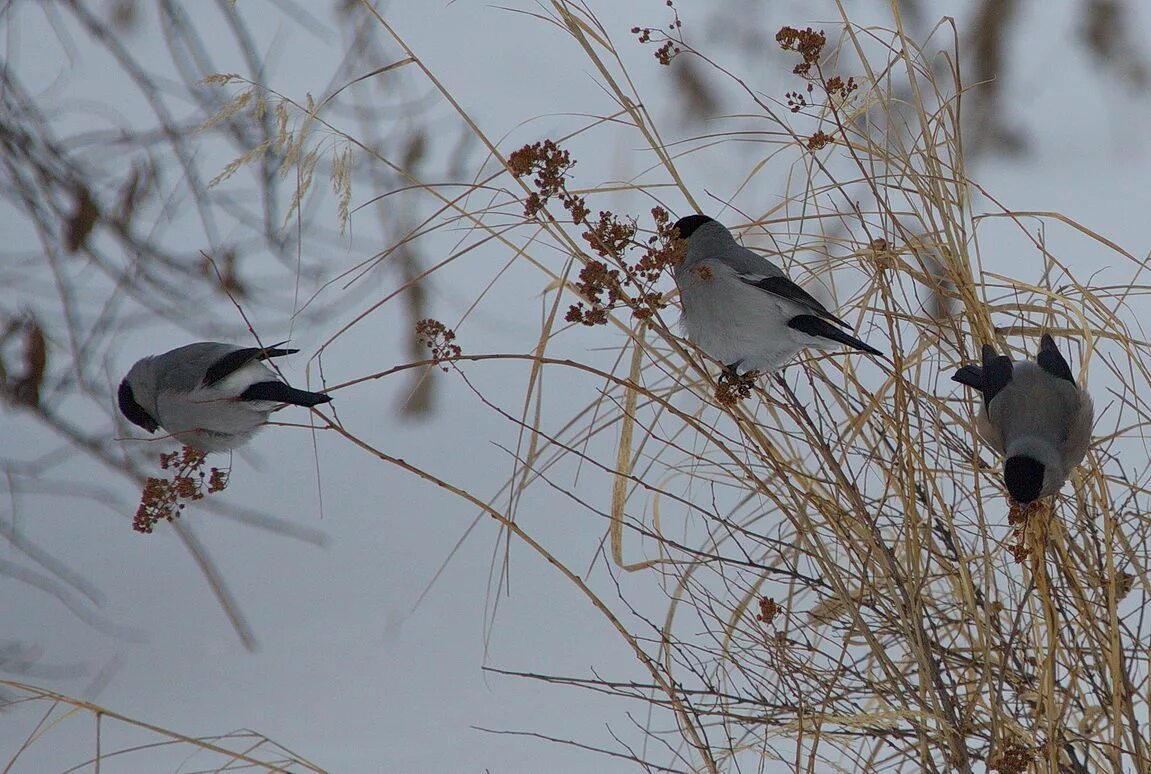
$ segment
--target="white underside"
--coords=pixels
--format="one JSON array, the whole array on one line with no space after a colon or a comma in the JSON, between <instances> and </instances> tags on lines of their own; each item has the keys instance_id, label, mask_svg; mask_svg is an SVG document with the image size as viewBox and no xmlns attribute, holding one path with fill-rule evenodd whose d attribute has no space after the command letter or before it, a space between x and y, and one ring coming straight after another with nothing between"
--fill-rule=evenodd
<instances>
[{"instance_id":1,"label":"white underside","mask_svg":"<svg viewBox=\"0 0 1151 774\"><path fill-rule=\"evenodd\" d=\"M162 392L157 399L158 422L168 433L182 443L207 452L230 450L246 443L266 422L271 411L278 403L271 401L241 401L237 397L252 384L279 378L260 361L253 361L210 388L199 388L189 392Z\"/></svg>"},{"instance_id":2,"label":"white underside","mask_svg":"<svg viewBox=\"0 0 1151 774\"><path fill-rule=\"evenodd\" d=\"M682 317L681 324L687 337L708 355L726 366L737 364L740 374L752 370L768 373L779 369L804 348L834 349L842 346L836 342L809 335L787 326L787 321L799 315L812 314L812 310L741 281L730 267L716 261L706 260L690 271L691 278L681 286Z\"/></svg>"}]
</instances>

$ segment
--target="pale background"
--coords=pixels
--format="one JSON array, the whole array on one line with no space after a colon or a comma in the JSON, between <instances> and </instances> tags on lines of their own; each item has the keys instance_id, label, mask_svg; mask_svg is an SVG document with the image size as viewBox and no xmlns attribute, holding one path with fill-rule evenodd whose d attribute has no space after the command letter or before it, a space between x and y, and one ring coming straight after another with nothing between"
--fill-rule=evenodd
<instances>
[{"instance_id":1,"label":"pale background","mask_svg":"<svg viewBox=\"0 0 1151 774\"><path fill-rule=\"evenodd\" d=\"M37 644L40 657L23 679L192 736L252 727L332 771L613 771L634 768L626 763L538 740L484 733L473 728L529 731L611 748L608 728L640 745L629 711L643 724L647 708L580 691L482 672L485 665L528 672L642 678L635 660L599 615L537 556L513 549L511 596L501 602L485 652L489 571L498 550L494 525L482 520L418 608L415 601L477 514L458 499L352 449L335 435L274 426L236 457L226 498L325 536L325 545L284 538L194 509L185 517L227 578L260 644L256 653L245 651L185 551L167 528L145 537L130 531L130 512L83 499L14 493L0 509L24 537L41 545L103 592L97 629L48 596L10 577L0 576L4 639ZM1002 96L1030 143L1025 155L984 154L968 170L1008 208L1061 211L1140 256L1147 254L1151 144L1146 139L1147 100L1100 76L1092 59L1073 44L1076 21L1064 4L1024 4ZM384 15L475 120L505 151L580 124L561 114L613 110L578 50L564 34L530 17L466 0L449 4L393 3ZM406 378L394 377L337 392L335 404L343 421L386 450L487 498L509 474L517 429L482 406L457 378L437 379L435 411L425 420L402 420L397 411L410 385ZM4 59L57 105L82 95L130 119L139 106L125 99L112 66L66 61L46 17L27 5L7 18ZM260 19L257 49L266 52L271 85L292 97L325 93L341 53L334 32L303 33L271 3L240 2L243 14ZM664 3L635 1L591 6L609 29L668 141L707 131L683 120L667 74L627 30L667 21ZM543 287L536 273L508 272L459 333L465 351L525 352L534 344ZM381 370L408 359L408 323L396 301L332 345L322 363L329 383ZM290 324L293 297L281 287L284 307L257 320L266 342L288 338L303 351L282 365L292 383L305 384L308 358L347 318L397 287L399 276L383 272L322 329ZM508 258L495 246L474 253L428 283L431 313L451 325ZM209 334L244 340L245 327L233 308L223 302L180 330L167 325L119 341L118 374L138 358ZM606 527L543 489L521 507L537 531L591 557ZM681 167L700 199L728 197L745 167L736 144L683 160ZM330 278L376 253L374 215L364 211L349 232L308 257ZM622 143L579 153L578 178L589 183L628 176L647 163ZM0 420L6 459L30 459L62 443L13 409ZM1043 235L1061 256L1076 254L1080 276L1100 268L1100 284L1131 274L1095 246L1065 230ZM772 49L759 56L733 49L715 56L754 75L758 86L782 93L789 65ZM474 367L468 372L514 413L522 400L525 369ZM753 20L771 34L780 24L815 25L835 17L830 3L790 3ZM1038 260L1031 254L1018 264L1020 244L984 237L983 255L1023 278L1038 279ZM91 738L85 715L54 731L62 761L79 762ZM697 45L733 18L730 11L708 19L701 4L684 4L679 13ZM170 62L145 7L131 46L164 69ZM0 759L9 759L38 718L15 711L0 724ZM104 481L131 506L132 486L77 456L68 475ZM450 112L442 104L430 111L430 154L449 152ZM564 480L597 502L606 503L605 478ZM25 226L5 210L0 234L35 245ZM445 233L419 246L429 261L454 246ZM562 408L566 391L595 387L553 383L550 400ZM934 3L929 13L965 16L967 5ZM31 758L15 771L52 770L51 757ZM202 232L167 233L209 250ZM245 73L245 64L220 53L221 70ZM588 335L579 357L611 342ZM24 563L20 550L4 545L0 559ZM334 202L319 210L335 229ZM326 302L340 305L338 286L326 290ZM211 174L230 159L202 160ZM353 206L380 192L355 191ZM1137 19L1142 39L1150 32L1146 15ZM280 415L288 422L306 419L299 410Z\"/></svg>"}]
</instances>

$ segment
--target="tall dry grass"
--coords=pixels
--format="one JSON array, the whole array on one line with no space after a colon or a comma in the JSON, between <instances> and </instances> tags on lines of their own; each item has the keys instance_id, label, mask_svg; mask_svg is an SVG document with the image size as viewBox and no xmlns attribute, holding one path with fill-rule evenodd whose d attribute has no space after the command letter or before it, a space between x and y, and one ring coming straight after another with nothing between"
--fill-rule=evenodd
<instances>
[{"instance_id":1,"label":"tall dry grass","mask_svg":"<svg viewBox=\"0 0 1151 774\"><path fill-rule=\"evenodd\" d=\"M858 28L842 8L839 28L780 32L797 65L794 91L768 98L679 38L677 25L636 31L661 61L690 56L742 90L753 130L719 132L669 147L633 85L610 33L585 6L556 0L538 15L569 33L620 110L599 120L624 126L652 163L637 179L576 188L570 173L584 129L548 144L503 148L459 111L502 168L476 183L493 192L480 209L442 193L444 227L473 229L537 272L546 301L536 348L530 355L446 356L461 380L485 365L526 358L532 363L518 413L477 389L481 401L520 430L516 469L501 494L485 503L432 471L418 470L338 428L363 449L471 500L507 532L509 548L523 545L545 557L611 624L636 657L637 673L615 681L588 675L525 675L650 705L648 747L604 749L655 770L763 770L776 760L800 770L1141 771L1149 766L1145 737L1144 520L1138 503L1149 471L1139 443L1148 375L1129 300L1146 291L1137 281L1143 263L1100 235L1055 213L1007 211L965 174L960 126L964 91L956 31L944 20L926 42L908 39L894 3L891 28ZM842 314L891 355L888 361L812 353L740 397L716 381L716 368L676 334L674 297L652 297L649 267L666 259L662 213L639 210L590 215L621 191L680 215L695 209L716 214L753 241L774 232L781 261L805 266L838 295ZM1008 509L996 460L972 433L973 398L952 386L948 376L986 341L1024 357L1043 331L1057 336L1095 386L1110 381L1089 459L1058 498L1026 513ZM749 145L753 162L727 194L735 197L769 165L789 167L791 185L771 208L743 212L688 189L679 171L696 154ZM538 517L519 508L524 493L541 489L600 523L610 563L566 555L564 545L537 540ZM1130 268L1129 287L1091 287L1032 234L1034 221L1076 229ZM1001 221L1025 237L1045 267L1046 283L1027 283L985 266L980 238ZM596 335L612 353L606 365L570 358L565 342ZM611 491L588 497L565 485L572 469L605 473ZM599 385L575 405L547 401L558 382L579 378ZM664 591L657 603L637 590L642 575Z\"/></svg>"}]
</instances>

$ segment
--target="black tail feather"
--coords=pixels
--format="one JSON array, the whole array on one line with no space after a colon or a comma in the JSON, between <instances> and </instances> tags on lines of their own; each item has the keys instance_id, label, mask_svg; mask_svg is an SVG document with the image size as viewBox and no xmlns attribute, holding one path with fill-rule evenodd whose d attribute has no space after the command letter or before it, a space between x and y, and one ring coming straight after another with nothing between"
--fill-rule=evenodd
<instances>
[{"instance_id":1,"label":"black tail feather","mask_svg":"<svg viewBox=\"0 0 1151 774\"><path fill-rule=\"evenodd\" d=\"M789 327L815 337L829 339L861 351L874 355L883 356L881 351L848 334L821 318L813 315L800 315L790 319L787 323Z\"/></svg>"},{"instance_id":2,"label":"black tail feather","mask_svg":"<svg viewBox=\"0 0 1151 774\"><path fill-rule=\"evenodd\" d=\"M286 384L278 381L268 381L254 384L250 386L239 396L241 400L256 400L273 401L295 405L309 407L329 402L333 399L326 394L310 392L293 388Z\"/></svg>"},{"instance_id":3,"label":"black tail feather","mask_svg":"<svg viewBox=\"0 0 1151 774\"><path fill-rule=\"evenodd\" d=\"M978 390L982 391L983 387L983 372L981 367L976 365L966 365L956 371L952 378L953 381Z\"/></svg>"}]
</instances>

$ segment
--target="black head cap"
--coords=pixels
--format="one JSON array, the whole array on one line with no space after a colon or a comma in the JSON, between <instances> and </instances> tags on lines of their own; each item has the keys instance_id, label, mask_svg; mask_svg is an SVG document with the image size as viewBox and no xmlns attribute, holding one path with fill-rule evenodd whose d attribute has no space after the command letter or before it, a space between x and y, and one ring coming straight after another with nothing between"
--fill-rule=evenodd
<instances>
[{"instance_id":1,"label":"black head cap","mask_svg":"<svg viewBox=\"0 0 1151 774\"><path fill-rule=\"evenodd\" d=\"M1043 485L1045 466L1034 458L1020 455L1007 459L1004 468L1004 480L1007 488L1012 497L1019 503L1026 504L1038 499Z\"/></svg>"},{"instance_id":2,"label":"black head cap","mask_svg":"<svg viewBox=\"0 0 1151 774\"><path fill-rule=\"evenodd\" d=\"M131 387L127 379L120 383L118 394L118 403L121 412L129 421L151 433L155 432L159 427L158 422L136 401Z\"/></svg>"},{"instance_id":3,"label":"black head cap","mask_svg":"<svg viewBox=\"0 0 1151 774\"><path fill-rule=\"evenodd\" d=\"M677 230L681 239L688 239L697 229L706 224L715 220L705 215L695 214L681 218L674 224L673 228Z\"/></svg>"}]
</instances>

